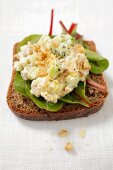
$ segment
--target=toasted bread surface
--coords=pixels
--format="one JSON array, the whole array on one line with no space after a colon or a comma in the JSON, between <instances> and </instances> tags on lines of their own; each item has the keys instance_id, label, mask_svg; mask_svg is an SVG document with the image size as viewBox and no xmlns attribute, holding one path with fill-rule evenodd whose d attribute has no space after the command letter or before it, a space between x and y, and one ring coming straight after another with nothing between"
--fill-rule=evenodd
<instances>
[{"instance_id":1,"label":"toasted bread surface","mask_svg":"<svg viewBox=\"0 0 113 170\"><path fill-rule=\"evenodd\" d=\"M101 92L97 90L92 89L91 87L87 88L86 94L88 95L90 101L92 102L91 107L88 108L83 106L79 104L64 104L64 105L60 111L54 112L47 111L38 107L29 99L23 96L16 91L14 87L14 80L16 72L14 68L13 68L11 81L9 87L7 95L7 101L8 105L13 112L18 116L25 119L32 120L58 120L71 119L75 118L84 117L94 113L100 110L104 103L105 99L107 95L107 88L106 83L102 74L98 75L92 74L90 75L92 79L104 86L106 89L106 93ZM14 45L13 52L13 56L15 55L17 51L17 47L18 43ZM13 64L15 60L15 59L14 56L13 58Z\"/></svg>"}]
</instances>

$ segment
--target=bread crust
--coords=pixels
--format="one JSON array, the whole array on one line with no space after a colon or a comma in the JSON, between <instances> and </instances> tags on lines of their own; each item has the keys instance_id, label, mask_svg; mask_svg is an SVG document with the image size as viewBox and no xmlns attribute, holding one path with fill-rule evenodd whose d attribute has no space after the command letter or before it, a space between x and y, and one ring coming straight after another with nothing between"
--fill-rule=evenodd
<instances>
[{"instance_id":1,"label":"bread crust","mask_svg":"<svg viewBox=\"0 0 113 170\"><path fill-rule=\"evenodd\" d=\"M59 120L72 119L81 117L85 117L89 115L99 111L103 105L106 97L108 93L106 83L102 74L98 75L91 74L91 78L93 79L104 86L105 86L106 90L106 93L103 93L99 91L95 90L93 94L93 95L86 94L89 95L89 99L92 103L91 107L89 108L87 108L81 105L77 104L64 104L64 105L60 111L54 112L47 111L43 109L38 108L31 100L23 96L16 91L15 92L14 83L14 79L16 72L14 68L13 68L12 72L12 76L10 84L8 89L7 98L7 102L10 109L18 116L25 119L32 120L50 120L48 121L55 120ZM13 55L17 53L17 47L18 43L17 42L14 46L13 51ZM13 63L14 63L14 59L15 60L13 56Z\"/></svg>"}]
</instances>

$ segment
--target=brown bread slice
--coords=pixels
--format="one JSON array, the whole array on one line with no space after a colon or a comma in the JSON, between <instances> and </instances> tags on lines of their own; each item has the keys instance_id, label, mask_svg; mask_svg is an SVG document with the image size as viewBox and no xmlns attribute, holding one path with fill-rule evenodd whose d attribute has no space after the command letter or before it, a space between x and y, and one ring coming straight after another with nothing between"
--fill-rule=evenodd
<instances>
[{"instance_id":1,"label":"brown bread slice","mask_svg":"<svg viewBox=\"0 0 113 170\"><path fill-rule=\"evenodd\" d=\"M91 78L97 82L102 85L106 88L106 93L101 92L97 90L95 90L90 87L88 87L86 92L89 97L89 99L92 103L91 107L89 108L87 108L81 105L77 104L65 104L62 109L56 112L53 112L47 111L43 109L38 108L31 100L23 96L14 90L14 79L16 71L13 68L11 81L9 87L7 95L7 101L8 105L13 112L18 116L25 119L32 120L56 120L71 119L75 118L84 117L94 113L100 110L104 103L106 97L108 93L107 90L106 82L105 81L102 74L98 75L91 74ZM13 51L13 55L16 54L17 44L15 44L14 47ZM13 56L13 58L13 64L15 60L14 58Z\"/></svg>"}]
</instances>

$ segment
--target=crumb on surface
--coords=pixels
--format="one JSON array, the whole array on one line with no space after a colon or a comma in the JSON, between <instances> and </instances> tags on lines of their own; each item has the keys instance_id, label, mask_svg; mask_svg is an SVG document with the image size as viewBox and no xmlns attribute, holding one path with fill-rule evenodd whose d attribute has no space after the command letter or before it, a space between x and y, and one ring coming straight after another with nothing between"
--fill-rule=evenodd
<instances>
[{"instance_id":1,"label":"crumb on surface","mask_svg":"<svg viewBox=\"0 0 113 170\"><path fill-rule=\"evenodd\" d=\"M65 146L64 148L66 151L70 151L74 150L74 148L73 144L69 141L68 141Z\"/></svg>"},{"instance_id":2,"label":"crumb on surface","mask_svg":"<svg viewBox=\"0 0 113 170\"><path fill-rule=\"evenodd\" d=\"M81 138L84 138L86 134L86 130L82 129L82 131L81 129L79 134Z\"/></svg>"},{"instance_id":3,"label":"crumb on surface","mask_svg":"<svg viewBox=\"0 0 113 170\"><path fill-rule=\"evenodd\" d=\"M65 129L63 129L61 130L57 133L60 137L65 137L69 135L69 131Z\"/></svg>"}]
</instances>

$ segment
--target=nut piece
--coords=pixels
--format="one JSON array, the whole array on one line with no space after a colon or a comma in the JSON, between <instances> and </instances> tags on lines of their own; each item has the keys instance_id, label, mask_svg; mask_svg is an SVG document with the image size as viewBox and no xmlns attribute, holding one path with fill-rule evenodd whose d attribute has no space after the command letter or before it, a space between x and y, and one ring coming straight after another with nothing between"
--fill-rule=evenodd
<instances>
[{"instance_id":1,"label":"nut piece","mask_svg":"<svg viewBox=\"0 0 113 170\"><path fill-rule=\"evenodd\" d=\"M76 46L76 48L79 53L84 53L84 49L80 44L76 44L75 48Z\"/></svg>"},{"instance_id":2,"label":"nut piece","mask_svg":"<svg viewBox=\"0 0 113 170\"><path fill-rule=\"evenodd\" d=\"M66 151L70 151L74 150L74 147L71 142L68 141L65 146L64 148Z\"/></svg>"},{"instance_id":3,"label":"nut piece","mask_svg":"<svg viewBox=\"0 0 113 170\"><path fill-rule=\"evenodd\" d=\"M86 134L86 130L80 130L80 133L79 134L81 138L84 138Z\"/></svg>"},{"instance_id":4,"label":"nut piece","mask_svg":"<svg viewBox=\"0 0 113 170\"><path fill-rule=\"evenodd\" d=\"M61 130L57 133L60 137L65 137L69 135L69 131L65 129L63 129Z\"/></svg>"}]
</instances>

